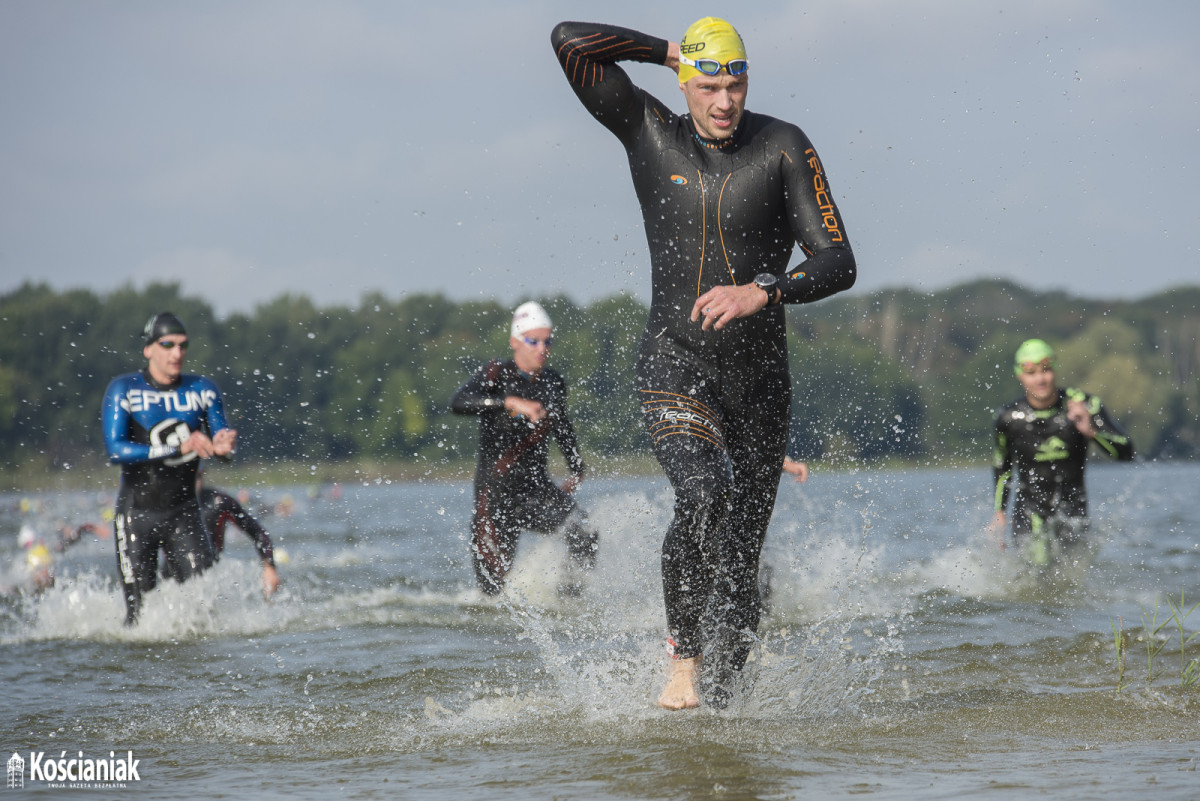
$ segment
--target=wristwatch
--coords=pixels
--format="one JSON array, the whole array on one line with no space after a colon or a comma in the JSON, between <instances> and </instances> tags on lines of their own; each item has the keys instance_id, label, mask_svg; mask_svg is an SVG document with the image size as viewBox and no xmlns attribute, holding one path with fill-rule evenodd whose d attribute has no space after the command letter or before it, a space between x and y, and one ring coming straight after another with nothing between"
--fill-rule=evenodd
<instances>
[{"instance_id":1,"label":"wristwatch","mask_svg":"<svg viewBox=\"0 0 1200 801\"><path fill-rule=\"evenodd\" d=\"M767 306L776 304L776 294L778 287L778 282L777 277L773 274L764 272L757 275L754 280L754 284L767 293Z\"/></svg>"}]
</instances>

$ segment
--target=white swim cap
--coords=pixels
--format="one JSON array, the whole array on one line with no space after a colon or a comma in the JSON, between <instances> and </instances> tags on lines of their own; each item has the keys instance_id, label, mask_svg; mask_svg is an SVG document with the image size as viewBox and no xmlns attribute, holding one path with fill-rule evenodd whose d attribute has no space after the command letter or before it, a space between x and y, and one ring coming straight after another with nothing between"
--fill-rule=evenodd
<instances>
[{"instance_id":1,"label":"white swim cap","mask_svg":"<svg viewBox=\"0 0 1200 801\"><path fill-rule=\"evenodd\" d=\"M531 330L542 328L552 329L552 324L548 315L542 306L536 302L530 301L519 306L514 313L511 329L511 336L518 337Z\"/></svg>"},{"instance_id":2,"label":"white swim cap","mask_svg":"<svg viewBox=\"0 0 1200 801\"><path fill-rule=\"evenodd\" d=\"M23 523L19 531L18 540L19 547L26 548L32 545L37 538L35 530L27 523Z\"/></svg>"}]
</instances>

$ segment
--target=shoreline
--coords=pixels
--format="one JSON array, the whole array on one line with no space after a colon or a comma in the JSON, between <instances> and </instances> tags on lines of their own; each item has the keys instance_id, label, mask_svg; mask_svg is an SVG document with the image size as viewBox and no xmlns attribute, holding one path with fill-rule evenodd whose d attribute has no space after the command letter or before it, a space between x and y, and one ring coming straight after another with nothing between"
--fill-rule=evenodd
<instances>
[{"instance_id":1,"label":"shoreline","mask_svg":"<svg viewBox=\"0 0 1200 801\"><path fill-rule=\"evenodd\" d=\"M211 459L206 465L206 473L215 486L297 486L380 481L404 483L472 481L475 467L474 460L461 459L432 462L419 459L403 461L358 459L318 464L291 461L278 463L238 462L226 464ZM31 463L21 467L0 469L0 493L88 491L114 492L120 481L119 468L96 459L86 464L52 465ZM821 472L916 470L957 468L970 469L987 467L987 460L957 459L883 460L868 462L857 459L822 458L808 461L814 470ZM588 460L588 476L592 478L637 478L662 476L661 469L649 452L611 457L594 456ZM552 477L567 475L561 455L554 453L548 469Z\"/></svg>"}]
</instances>

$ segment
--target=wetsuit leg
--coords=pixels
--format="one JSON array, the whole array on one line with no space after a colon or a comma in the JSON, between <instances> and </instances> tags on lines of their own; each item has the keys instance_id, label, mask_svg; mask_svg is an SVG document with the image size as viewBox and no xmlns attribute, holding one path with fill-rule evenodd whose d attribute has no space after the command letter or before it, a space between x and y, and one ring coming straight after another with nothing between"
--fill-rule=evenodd
<instances>
[{"instance_id":1,"label":"wetsuit leg","mask_svg":"<svg viewBox=\"0 0 1200 801\"><path fill-rule=\"evenodd\" d=\"M563 525L564 532L570 557L573 564L583 569L590 570L595 566L598 548L598 531L589 525L584 513L575 505Z\"/></svg>"},{"instance_id":2,"label":"wetsuit leg","mask_svg":"<svg viewBox=\"0 0 1200 801\"><path fill-rule=\"evenodd\" d=\"M729 413L725 429L726 442L733 473L730 512L718 534L718 562L712 592L706 605L702 627L705 643L700 687L707 703L721 708L731 696L730 682L743 667L753 644L764 607L759 582L760 556L774 507L787 440L790 389L787 374L779 370L745 376L743 381L727 381L723 404Z\"/></svg>"},{"instance_id":3,"label":"wetsuit leg","mask_svg":"<svg viewBox=\"0 0 1200 801\"><path fill-rule=\"evenodd\" d=\"M549 534L561 530L565 536L571 561L574 565L584 569L591 569L595 564L599 533L588 525L586 517L573 498L551 482L546 481L535 488L522 498L519 504L515 523L518 527Z\"/></svg>"},{"instance_id":4,"label":"wetsuit leg","mask_svg":"<svg viewBox=\"0 0 1200 801\"><path fill-rule=\"evenodd\" d=\"M1053 535L1063 546L1070 547L1087 541L1090 526L1089 518L1082 516L1072 516L1062 515L1053 517L1051 522Z\"/></svg>"},{"instance_id":5,"label":"wetsuit leg","mask_svg":"<svg viewBox=\"0 0 1200 801\"><path fill-rule=\"evenodd\" d=\"M1033 521L1029 509L1019 496L1014 502L1011 515L1012 521L1012 535L1015 544L1020 545L1025 537L1033 530Z\"/></svg>"},{"instance_id":6,"label":"wetsuit leg","mask_svg":"<svg viewBox=\"0 0 1200 801\"><path fill-rule=\"evenodd\" d=\"M713 591L706 606L703 625L705 640L702 686L708 703L718 706L730 696L725 686L744 665L754 641L764 607L760 584L760 556L775 502L781 465L786 446L786 418L754 420L754 416L731 419L728 439L734 478L730 512L718 534L719 556Z\"/></svg>"},{"instance_id":7,"label":"wetsuit leg","mask_svg":"<svg viewBox=\"0 0 1200 801\"><path fill-rule=\"evenodd\" d=\"M204 572L214 564L215 558L209 534L203 522L198 501L193 501L176 508L170 514L163 542L164 559L169 567L170 576L181 583Z\"/></svg>"},{"instance_id":8,"label":"wetsuit leg","mask_svg":"<svg viewBox=\"0 0 1200 801\"><path fill-rule=\"evenodd\" d=\"M653 452L675 491L674 513L662 547L662 578L668 628L677 658L694 658L703 652L702 620L715 579L721 551L720 534L729 511L734 482L732 464L724 442L724 412L707 382L686 364L661 352L639 360L638 372L644 424L652 442Z\"/></svg>"},{"instance_id":9,"label":"wetsuit leg","mask_svg":"<svg viewBox=\"0 0 1200 801\"><path fill-rule=\"evenodd\" d=\"M505 577L512 564L518 540L519 530L514 524L512 511L504 501L502 492L491 486L476 487L476 501L472 524L471 548L476 579L480 590L488 595L496 595L503 589Z\"/></svg>"},{"instance_id":10,"label":"wetsuit leg","mask_svg":"<svg viewBox=\"0 0 1200 801\"><path fill-rule=\"evenodd\" d=\"M672 438L657 444L653 450L675 491L674 513L663 543L661 564L668 628L675 644L674 653L679 658L690 658L702 654L704 641L703 623L716 578L721 550L719 533L728 514L733 479L727 455L715 446L703 441Z\"/></svg>"},{"instance_id":11,"label":"wetsuit leg","mask_svg":"<svg viewBox=\"0 0 1200 801\"><path fill-rule=\"evenodd\" d=\"M153 514L134 508L130 499L126 497L119 497L115 511L114 530L117 563L126 610L125 625L133 625L137 620L142 604L143 595L156 587L158 555L160 539L157 533L157 519Z\"/></svg>"}]
</instances>

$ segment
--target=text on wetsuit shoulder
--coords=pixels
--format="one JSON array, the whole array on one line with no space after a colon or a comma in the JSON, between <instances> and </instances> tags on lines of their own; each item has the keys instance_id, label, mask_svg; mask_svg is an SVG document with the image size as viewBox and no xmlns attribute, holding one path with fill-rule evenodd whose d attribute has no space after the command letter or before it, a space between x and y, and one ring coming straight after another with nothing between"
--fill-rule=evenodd
<instances>
[{"instance_id":1,"label":"text on wetsuit shoulder","mask_svg":"<svg viewBox=\"0 0 1200 801\"><path fill-rule=\"evenodd\" d=\"M824 180L822 167L818 157L812 149L804 151L808 157L808 164L814 172L813 179L813 185L818 205L822 213L822 223L831 236L833 242L843 242L844 238L840 228L840 224L835 211L835 206L829 194L828 187Z\"/></svg>"},{"instance_id":2,"label":"text on wetsuit shoulder","mask_svg":"<svg viewBox=\"0 0 1200 801\"><path fill-rule=\"evenodd\" d=\"M192 390L181 393L177 391L165 392L151 390L131 389L126 394L122 404L131 412L142 412L160 405L164 411L184 412L205 409L213 405L218 394L212 389Z\"/></svg>"}]
</instances>

